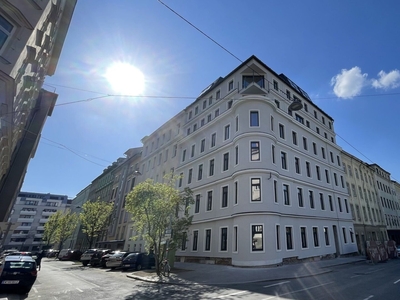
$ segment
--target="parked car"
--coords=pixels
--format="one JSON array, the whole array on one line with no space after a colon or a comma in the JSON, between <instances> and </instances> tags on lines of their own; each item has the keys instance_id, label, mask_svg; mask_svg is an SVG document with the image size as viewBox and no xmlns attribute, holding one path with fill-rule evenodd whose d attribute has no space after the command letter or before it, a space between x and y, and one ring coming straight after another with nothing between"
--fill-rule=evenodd
<instances>
[{"instance_id":1,"label":"parked car","mask_svg":"<svg viewBox=\"0 0 400 300\"><path fill-rule=\"evenodd\" d=\"M83 266L87 266L90 262L93 256L96 255L100 251L107 250L109 249L87 249L82 255L80 259L80 262L81 260Z\"/></svg>"},{"instance_id":2,"label":"parked car","mask_svg":"<svg viewBox=\"0 0 400 300\"><path fill-rule=\"evenodd\" d=\"M7 255L0 263L0 289L5 291L14 290L20 293L25 294L29 293L30 290L36 280L37 276L36 262L32 257L28 256L21 256Z\"/></svg>"},{"instance_id":3,"label":"parked car","mask_svg":"<svg viewBox=\"0 0 400 300\"><path fill-rule=\"evenodd\" d=\"M109 268L114 269L120 267L122 267L122 260L132 252L118 252L109 257L108 261L106 262L106 266Z\"/></svg>"},{"instance_id":4,"label":"parked car","mask_svg":"<svg viewBox=\"0 0 400 300\"><path fill-rule=\"evenodd\" d=\"M132 268L136 270L147 269L155 266L155 259L153 254L139 253L131 253L124 258L122 264L122 269L125 270L132 269Z\"/></svg>"},{"instance_id":5,"label":"parked car","mask_svg":"<svg viewBox=\"0 0 400 300\"><path fill-rule=\"evenodd\" d=\"M112 255L116 254L117 253L121 251L119 250L113 250L106 254L101 257L100 261L100 265L102 268L106 268L106 263Z\"/></svg>"},{"instance_id":6,"label":"parked car","mask_svg":"<svg viewBox=\"0 0 400 300\"><path fill-rule=\"evenodd\" d=\"M101 249L103 250L99 250L94 253L89 263L90 263L90 265L94 267L102 265L101 264L102 257L108 254L113 251L106 249Z\"/></svg>"},{"instance_id":7,"label":"parked car","mask_svg":"<svg viewBox=\"0 0 400 300\"><path fill-rule=\"evenodd\" d=\"M50 258L52 258L57 257L60 251L59 250L55 250L51 249L47 252L47 257Z\"/></svg>"},{"instance_id":8,"label":"parked car","mask_svg":"<svg viewBox=\"0 0 400 300\"><path fill-rule=\"evenodd\" d=\"M64 249L63 249L59 252L58 257L58 259L61 260L77 260L79 261L82 254L82 252L78 250Z\"/></svg>"}]
</instances>

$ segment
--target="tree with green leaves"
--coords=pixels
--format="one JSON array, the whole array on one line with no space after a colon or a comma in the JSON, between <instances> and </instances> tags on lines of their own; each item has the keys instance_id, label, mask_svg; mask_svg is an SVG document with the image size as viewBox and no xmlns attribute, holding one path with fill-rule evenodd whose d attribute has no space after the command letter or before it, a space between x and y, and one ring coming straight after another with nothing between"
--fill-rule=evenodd
<instances>
[{"instance_id":1,"label":"tree with green leaves","mask_svg":"<svg viewBox=\"0 0 400 300\"><path fill-rule=\"evenodd\" d=\"M92 248L93 244L98 236L107 229L113 209L113 203L101 201L99 197L96 201L88 201L83 204L82 209L80 216L80 220L82 225L82 232L85 234L89 244L89 248Z\"/></svg>"},{"instance_id":2,"label":"tree with green leaves","mask_svg":"<svg viewBox=\"0 0 400 300\"><path fill-rule=\"evenodd\" d=\"M160 275L161 263L166 257L170 258L175 252L179 243L186 237L186 233L192 221L192 217L188 213L190 204L194 203L191 190L187 187L182 193L174 187L177 178L170 175L165 176L166 183L155 183L153 180L149 179L139 184L127 195L126 202L126 210L132 214L133 227L138 234L132 238L136 239L141 235L145 241L145 246L147 251L153 251L155 258L155 262L157 274Z\"/></svg>"},{"instance_id":3,"label":"tree with green leaves","mask_svg":"<svg viewBox=\"0 0 400 300\"><path fill-rule=\"evenodd\" d=\"M71 237L73 233L76 228L78 220L78 216L70 211L64 212L58 211L50 216L48 220L44 226L44 235L43 240L47 241L47 245L55 243L59 243L59 249L61 250L64 242L70 237Z\"/></svg>"},{"instance_id":4,"label":"tree with green leaves","mask_svg":"<svg viewBox=\"0 0 400 300\"><path fill-rule=\"evenodd\" d=\"M68 211L60 216L62 217L58 219L58 223L59 223L57 230L56 229L55 239L59 244L59 249L61 250L65 241L72 236L76 228L79 219L77 214L70 211Z\"/></svg>"},{"instance_id":5,"label":"tree with green leaves","mask_svg":"<svg viewBox=\"0 0 400 300\"><path fill-rule=\"evenodd\" d=\"M44 226L44 231L42 240L46 242L48 247L51 243L52 244L55 242L56 234L59 224L59 220L62 216L62 212L61 211L57 211L57 212L51 215L48 219Z\"/></svg>"}]
</instances>

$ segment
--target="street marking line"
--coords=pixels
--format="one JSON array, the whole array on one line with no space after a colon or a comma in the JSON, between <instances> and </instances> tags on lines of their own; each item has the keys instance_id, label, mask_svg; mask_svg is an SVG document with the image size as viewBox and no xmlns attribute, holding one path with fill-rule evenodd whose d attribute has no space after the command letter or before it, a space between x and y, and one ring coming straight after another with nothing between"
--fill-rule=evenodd
<instances>
[{"instance_id":1,"label":"street marking line","mask_svg":"<svg viewBox=\"0 0 400 300\"><path fill-rule=\"evenodd\" d=\"M393 283L396 284L399 282L400 282L400 279L396 281Z\"/></svg>"},{"instance_id":2,"label":"street marking line","mask_svg":"<svg viewBox=\"0 0 400 300\"><path fill-rule=\"evenodd\" d=\"M79 292L83 292L84 291L79 288L76 288Z\"/></svg>"},{"instance_id":3,"label":"street marking line","mask_svg":"<svg viewBox=\"0 0 400 300\"><path fill-rule=\"evenodd\" d=\"M242 294L248 292L246 291L241 291L237 292L229 294L216 297L217 298L223 298L237 295Z\"/></svg>"},{"instance_id":4,"label":"street marking line","mask_svg":"<svg viewBox=\"0 0 400 300\"><path fill-rule=\"evenodd\" d=\"M265 286L262 287L266 288L271 287L279 285L281 285L291 282L289 281L283 281L285 282L280 282L278 283Z\"/></svg>"},{"instance_id":5,"label":"street marking line","mask_svg":"<svg viewBox=\"0 0 400 300\"><path fill-rule=\"evenodd\" d=\"M367 300L373 298L375 296L371 295L370 296L362 300Z\"/></svg>"},{"instance_id":6,"label":"street marking line","mask_svg":"<svg viewBox=\"0 0 400 300\"><path fill-rule=\"evenodd\" d=\"M334 283L333 281L331 282L326 283L318 285L317 285L307 288L302 289L289 292L282 294L278 294L274 296L272 296L268 298L264 298L263 300L272 299L278 297L279 299L282 295L283 296L296 293L312 289L326 285Z\"/></svg>"},{"instance_id":7,"label":"street marking line","mask_svg":"<svg viewBox=\"0 0 400 300\"><path fill-rule=\"evenodd\" d=\"M34 286L33 288L34 292L37 293L38 293L38 291Z\"/></svg>"}]
</instances>

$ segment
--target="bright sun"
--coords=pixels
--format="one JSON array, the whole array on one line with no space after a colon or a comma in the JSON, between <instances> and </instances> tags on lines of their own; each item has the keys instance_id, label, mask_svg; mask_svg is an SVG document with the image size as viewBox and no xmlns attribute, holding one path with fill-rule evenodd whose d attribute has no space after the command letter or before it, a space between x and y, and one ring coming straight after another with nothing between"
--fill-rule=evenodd
<instances>
[{"instance_id":1,"label":"bright sun","mask_svg":"<svg viewBox=\"0 0 400 300\"><path fill-rule=\"evenodd\" d=\"M137 95L141 94L144 90L145 84L144 76L142 72L138 69L132 65L125 63L118 62L111 65L107 70L105 75L108 81L114 90L116 92L122 95Z\"/></svg>"}]
</instances>

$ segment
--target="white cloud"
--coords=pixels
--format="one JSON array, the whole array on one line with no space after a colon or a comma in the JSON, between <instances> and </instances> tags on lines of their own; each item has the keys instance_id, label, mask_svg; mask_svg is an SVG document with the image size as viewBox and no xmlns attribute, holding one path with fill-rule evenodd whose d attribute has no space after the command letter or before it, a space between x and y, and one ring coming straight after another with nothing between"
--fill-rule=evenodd
<instances>
[{"instance_id":1,"label":"white cloud","mask_svg":"<svg viewBox=\"0 0 400 300\"><path fill-rule=\"evenodd\" d=\"M395 88L400 86L400 74L399 70L393 70L388 73L381 71L378 74L379 79L373 79L372 82L372 86L376 88L376 89L381 88L385 89L386 90L391 88Z\"/></svg>"},{"instance_id":2,"label":"white cloud","mask_svg":"<svg viewBox=\"0 0 400 300\"><path fill-rule=\"evenodd\" d=\"M345 69L342 69L341 73L334 76L331 80L331 85L333 86L333 90L336 96L340 98L346 99L350 99L360 94L362 89L366 85L368 73L362 74L360 67L355 66L349 70Z\"/></svg>"}]
</instances>

